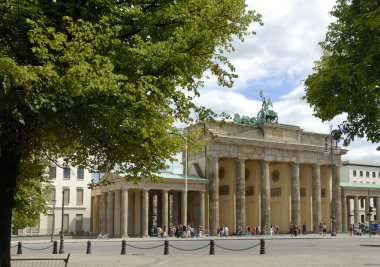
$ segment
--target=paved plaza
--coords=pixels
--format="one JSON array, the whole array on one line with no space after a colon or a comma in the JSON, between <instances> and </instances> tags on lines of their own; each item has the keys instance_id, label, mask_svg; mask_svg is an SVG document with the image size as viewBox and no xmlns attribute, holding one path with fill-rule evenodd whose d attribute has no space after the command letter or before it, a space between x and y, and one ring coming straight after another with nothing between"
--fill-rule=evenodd
<instances>
[{"instance_id":1,"label":"paved plaza","mask_svg":"<svg viewBox=\"0 0 380 267\"><path fill-rule=\"evenodd\" d=\"M323 238L312 234L304 236L292 237L285 235L273 237L265 236L265 255L260 255L260 237L246 237L238 238L234 237L220 238L182 239L171 238L165 239L169 241L168 255L164 255L164 240L155 238L133 238L127 239L126 255L121 255L122 239L96 240L91 240L91 254L86 254L87 244L88 239L69 239L65 240L65 254L52 255L50 251L36 250L50 244L48 240L22 240L23 247L23 255L17 255L17 241L12 241L12 258L64 258L70 252L69 267L79 266L141 266L178 266L185 267L208 266L333 266L380 266L380 236L355 236L349 237L345 234L340 234L336 237L327 236ZM210 240L214 240L215 246L215 254L210 256Z\"/></svg>"}]
</instances>

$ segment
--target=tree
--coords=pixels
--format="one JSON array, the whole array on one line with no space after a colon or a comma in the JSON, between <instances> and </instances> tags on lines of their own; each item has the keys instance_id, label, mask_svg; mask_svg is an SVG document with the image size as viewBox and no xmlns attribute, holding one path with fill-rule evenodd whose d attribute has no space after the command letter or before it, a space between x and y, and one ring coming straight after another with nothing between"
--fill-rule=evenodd
<instances>
[{"instance_id":1,"label":"tree","mask_svg":"<svg viewBox=\"0 0 380 267\"><path fill-rule=\"evenodd\" d=\"M32 155L31 157L22 160L20 164L20 175L19 175L14 198L15 199L15 203L12 214L12 229L22 229L29 226L35 226L39 221L41 212L42 213L46 214L49 210L48 202L50 199L52 191L51 188L51 181L46 172L46 167L49 163L48 160L41 155Z\"/></svg>"},{"instance_id":2,"label":"tree","mask_svg":"<svg viewBox=\"0 0 380 267\"><path fill-rule=\"evenodd\" d=\"M305 99L314 109L315 115L325 121L330 120L340 114L347 114L347 119L341 123L335 132L336 138L345 137L344 145L348 145L355 137L366 138L376 144L380 141L380 36L380 1L376 0L338 0L331 13L337 20L330 24L325 40L320 43L323 51L323 55L320 60L316 62L313 73L305 80L306 94Z\"/></svg>"},{"instance_id":3,"label":"tree","mask_svg":"<svg viewBox=\"0 0 380 267\"><path fill-rule=\"evenodd\" d=\"M247 11L243 0L139 0L123 1L101 0L66 1L60 0L5 0L0 3L0 113L0 166L3 184L0 188L0 202L2 206L2 219L0 223L0 266L10 266L10 228L15 189L22 171L20 167L21 162L32 155L42 153L64 158L67 163L102 172L110 171L117 164L120 170L134 177L146 176L165 167L165 159L172 159L180 149L183 139L173 125L174 121L189 123L194 112L200 121L214 114L210 111L193 104L192 99L198 95L197 88L202 85L202 75L208 70L217 77L220 84L231 87L234 76L234 68L223 53L233 51L232 41L235 36L241 40L250 33L247 27L254 21L260 22L260 16L253 11Z\"/></svg>"}]
</instances>

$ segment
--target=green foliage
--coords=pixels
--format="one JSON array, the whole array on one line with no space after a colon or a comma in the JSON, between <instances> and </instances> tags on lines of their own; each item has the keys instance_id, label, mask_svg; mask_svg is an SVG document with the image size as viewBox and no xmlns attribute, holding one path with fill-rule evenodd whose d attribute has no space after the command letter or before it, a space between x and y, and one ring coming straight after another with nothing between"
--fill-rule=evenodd
<instances>
[{"instance_id":1,"label":"green foliage","mask_svg":"<svg viewBox=\"0 0 380 267\"><path fill-rule=\"evenodd\" d=\"M48 161L41 155L34 155L26 159L21 162L21 174L18 178L18 182L15 195L15 206L13 210L12 224L15 229L21 229L30 226L35 226L38 222L40 217L40 213L47 213L49 208L47 204L52 191L49 185L49 180L46 174L46 168Z\"/></svg>"},{"instance_id":2,"label":"green foliage","mask_svg":"<svg viewBox=\"0 0 380 267\"><path fill-rule=\"evenodd\" d=\"M0 31L5 34L0 38L1 47L0 64L1 102L13 103L0 108L0 137L4 140L11 137L11 129L22 124L25 131L20 139L28 140L20 148L25 155L44 149L57 156L63 156L74 165L80 165L104 172L110 170L117 164L122 170L135 175L144 175L165 168L165 159L170 159L184 147L178 145L182 136L171 134L177 130L173 126L174 121L193 122L190 115L194 112L201 121L215 115L209 110L193 105L192 98L198 95L197 89L202 83L202 76L206 70L217 76L220 84L231 87L234 76L233 67L223 53L234 51L231 42L235 35L242 40L248 33L248 27L252 21L260 21L260 16L252 11L247 11L243 0L140 1L39 1L7 0L0 5L3 16L0 26Z\"/></svg>"},{"instance_id":3,"label":"green foliage","mask_svg":"<svg viewBox=\"0 0 380 267\"><path fill-rule=\"evenodd\" d=\"M323 55L314 68L314 73L305 80L306 92L305 100L314 108L315 115L325 121L331 119L340 114L347 114L347 118L334 133L339 137L343 135L345 139L345 145L349 144L356 136L361 138L365 137L374 143L378 143L380 139L380 52L380 2L376 0L368 0L364 1L356 0L349 1L343 0L338 0L331 14L338 19L330 25L325 41L320 43L323 50Z\"/></svg>"}]
</instances>

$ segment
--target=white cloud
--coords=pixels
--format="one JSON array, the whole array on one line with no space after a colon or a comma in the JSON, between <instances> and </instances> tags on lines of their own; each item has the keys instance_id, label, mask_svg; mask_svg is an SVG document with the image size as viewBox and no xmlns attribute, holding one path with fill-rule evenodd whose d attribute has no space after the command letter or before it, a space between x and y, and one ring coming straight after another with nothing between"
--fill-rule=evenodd
<instances>
[{"instance_id":1,"label":"white cloud","mask_svg":"<svg viewBox=\"0 0 380 267\"><path fill-rule=\"evenodd\" d=\"M321 56L321 50L318 43L323 40L328 26L335 19L328 14L335 4L335 0L248 0L247 3L250 9L254 9L263 15L264 26L252 25L257 34L246 38L245 43L235 43L236 51L228 56L236 68L236 72L239 76L232 88L221 88L216 85L216 79L212 78L205 83L205 87L200 90L201 96L194 101L198 104L211 108L217 113L225 112L231 115L237 113L250 116L256 116L261 107L261 102L257 84L263 84L266 97L274 99L273 103L274 109L279 115L279 123L296 125L307 131L329 134L329 123L335 127L344 120L345 116L337 116L333 121L324 123L319 119L312 116L314 110L301 98L305 93L302 81L311 73L314 62ZM376 150L376 146L364 140L356 140L348 148L349 152L342 159L347 160L356 160L376 162L380 162L380 152ZM286 90L270 91L265 88L287 86ZM173 169L182 172L182 166L177 164ZM250 87L250 91L242 89Z\"/></svg>"}]
</instances>

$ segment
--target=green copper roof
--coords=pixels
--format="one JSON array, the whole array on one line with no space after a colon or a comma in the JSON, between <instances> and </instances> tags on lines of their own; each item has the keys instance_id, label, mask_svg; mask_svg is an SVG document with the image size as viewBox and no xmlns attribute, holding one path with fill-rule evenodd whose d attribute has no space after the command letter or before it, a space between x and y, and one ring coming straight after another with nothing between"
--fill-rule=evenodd
<instances>
[{"instance_id":1,"label":"green copper roof","mask_svg":"<svg viewBox=\"0 0 380 267\"><path fill-rule=\"evenodd\" d=\"M343 187L358 188L380 188L380 185L373 184L361 183L354 183L342 182L339 184Z\"/></svg>"}]
</instances>

